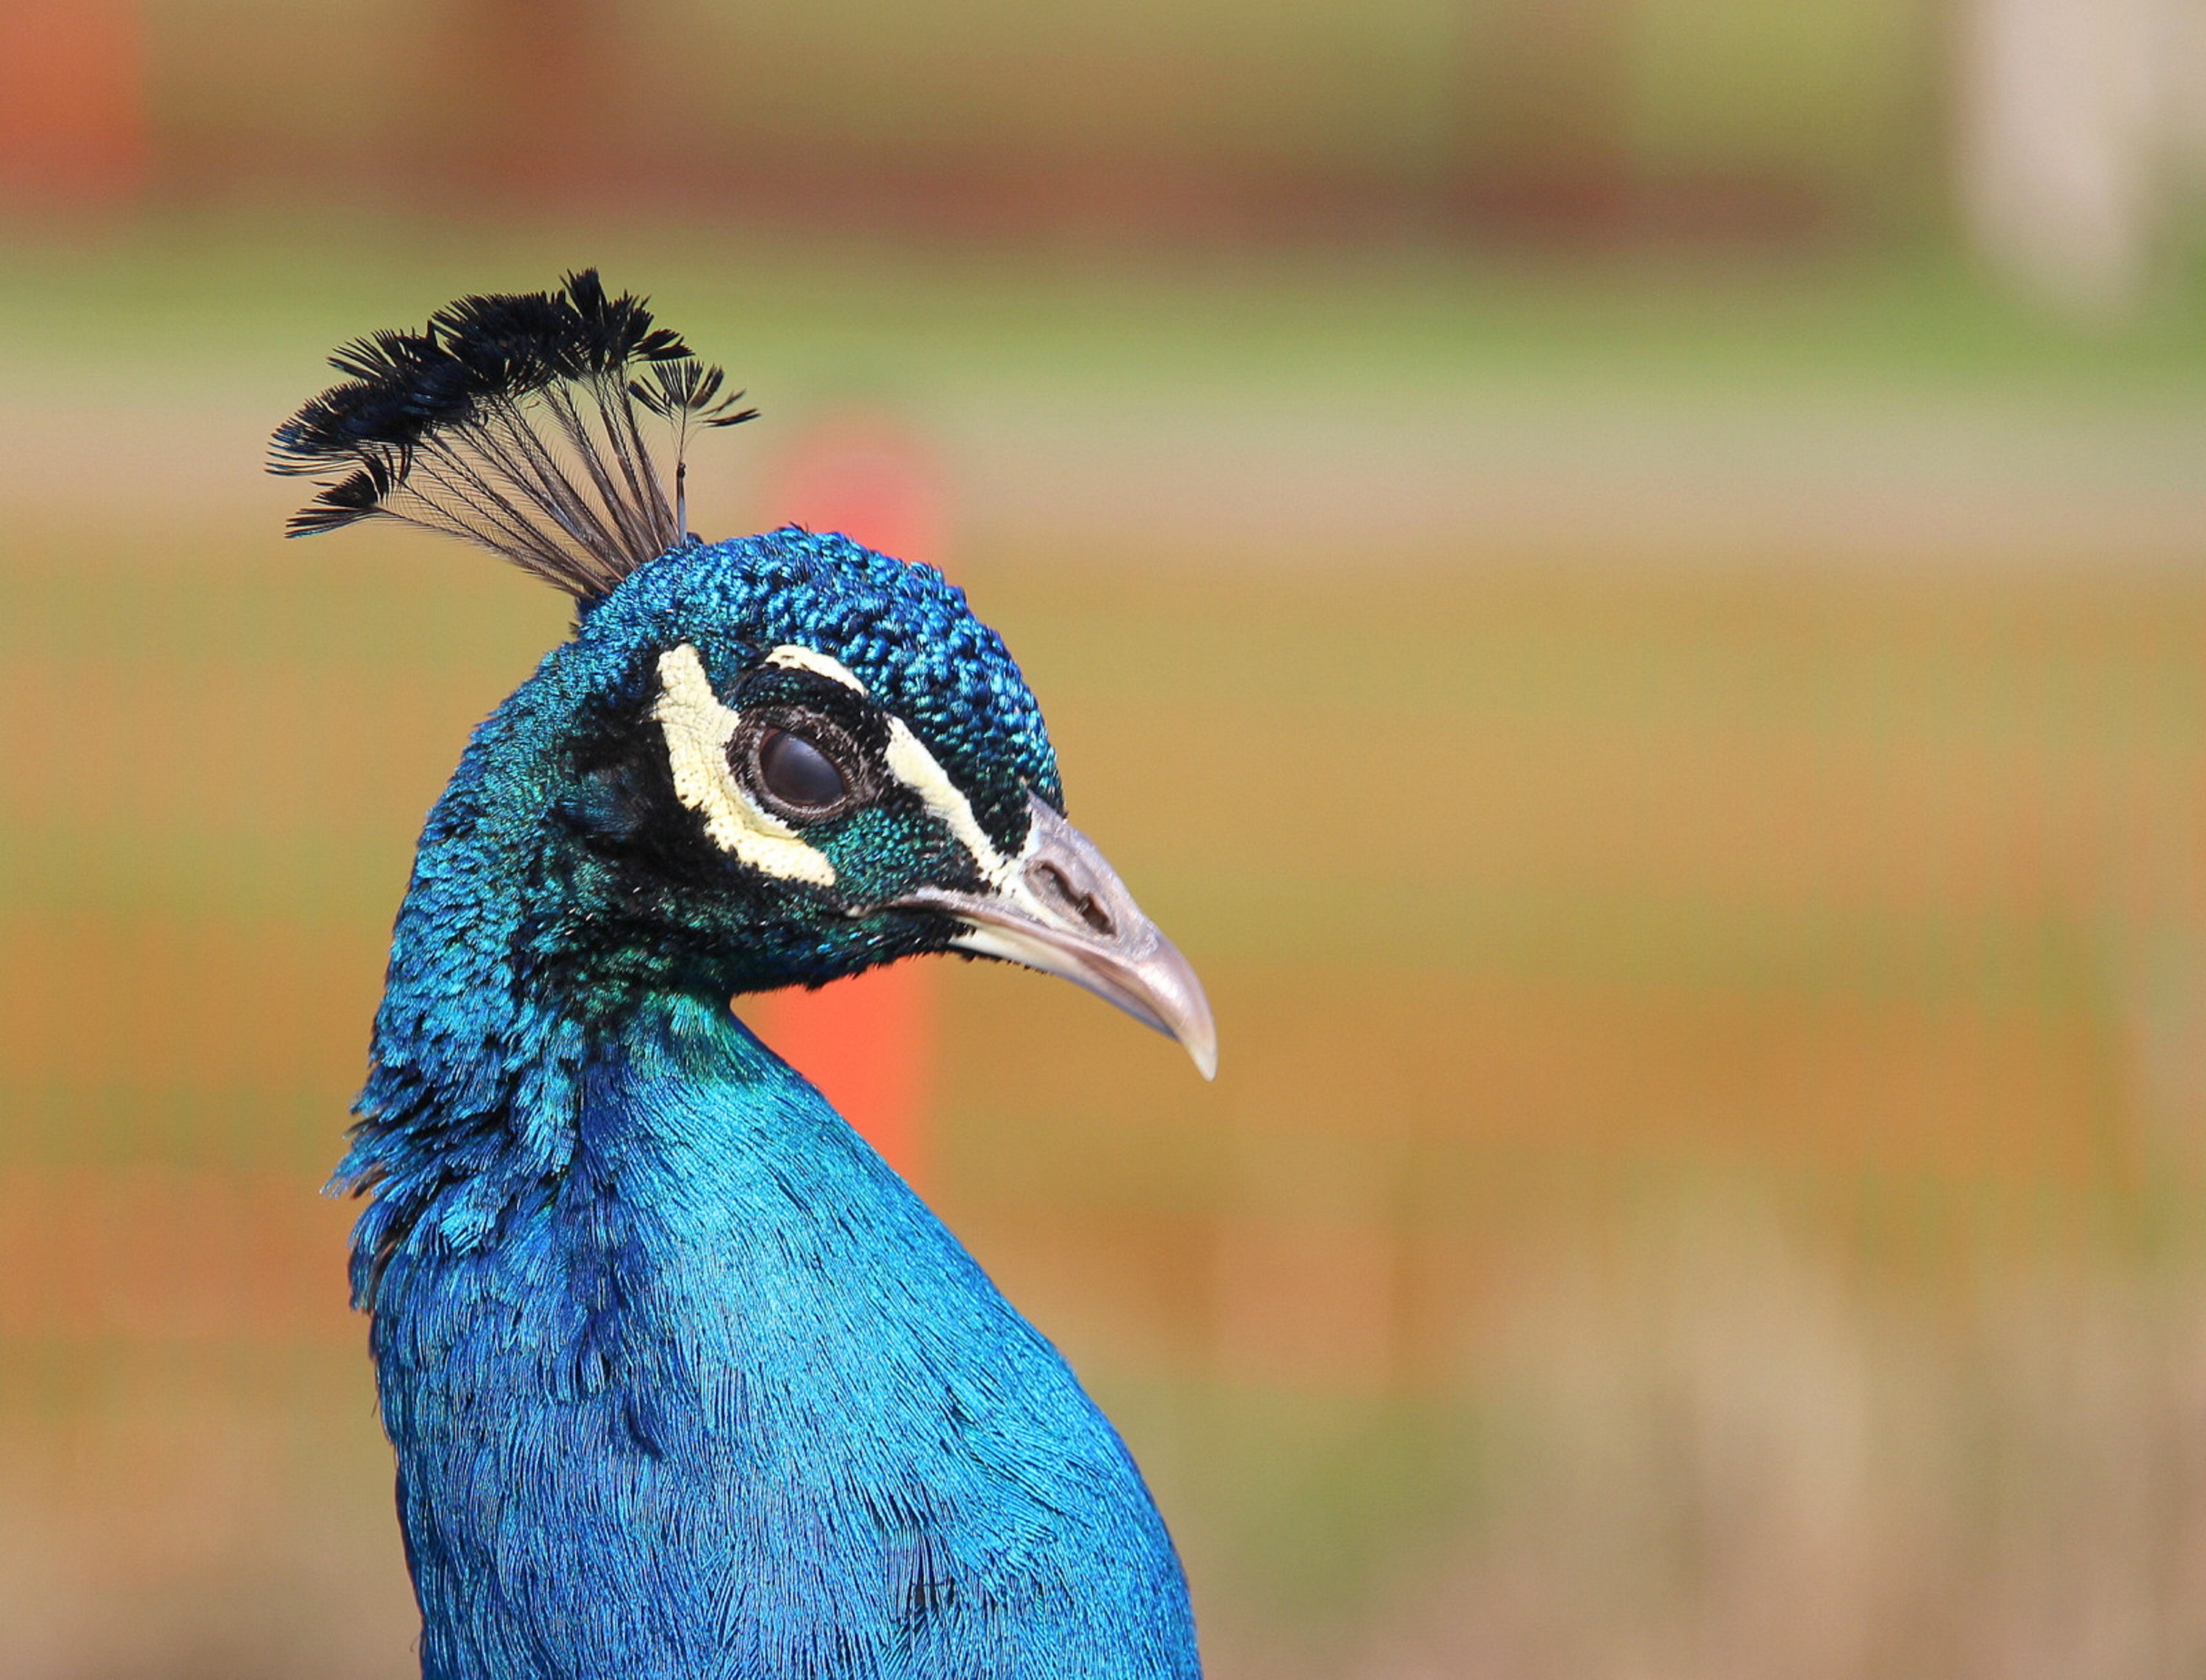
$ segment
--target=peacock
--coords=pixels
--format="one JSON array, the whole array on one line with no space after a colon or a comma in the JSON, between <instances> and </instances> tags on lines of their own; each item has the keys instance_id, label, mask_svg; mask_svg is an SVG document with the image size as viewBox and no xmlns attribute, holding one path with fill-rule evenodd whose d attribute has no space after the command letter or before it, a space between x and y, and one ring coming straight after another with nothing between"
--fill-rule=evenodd
<instances>
[{"instance_id":1,"label":"peacock","mask_svg":"<svg viewBox=\"0 0 2206 1680\"><path fill-rule=\"evenodd\" d=\"M319 480L293 535L386 519L471 540L567 592L577 605L573 632L476 730L424 828L395 931L367 1076L334 1187L363 1198L349 1256L354 1303L367 1314L428 1680L1130 1680L1200 1675L1189 1599L1176 1549L1129 1451L1055 1349L1012 1308L951 1232L808 1084L743 1027L730 999L940 951L1019 963L1073 980L1180 1041L1211 1077L1216 1034L1198 979L1065 813L1058 767L1038 705L1002 642L939 571L800 527L711 543L688 531L685 452L693 436L756 414L647 306L582 271L542 293L463 296L414 330L373 332L330 358L341 378L276 430L271 469Z\"/></svg>"}]
</instances>

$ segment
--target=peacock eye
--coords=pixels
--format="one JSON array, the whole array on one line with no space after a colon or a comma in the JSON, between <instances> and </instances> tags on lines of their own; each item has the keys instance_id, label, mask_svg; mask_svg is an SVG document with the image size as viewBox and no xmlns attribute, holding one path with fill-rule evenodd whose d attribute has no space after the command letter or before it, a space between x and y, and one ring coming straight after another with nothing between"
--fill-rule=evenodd
<instances>
[{"instance_id":1,"label":"peacock eye","mask_svg":"<svg viewBox=\"0 0 2206 1680\"><path fill-rule=\"evenodd\" d=\"M819 744L789 729L769 728L760 735L754 750L759 789L789 815L815 818L834 813L848 799L849 787L846 777Z\"/></svg>"},{"instance_id":2,"label":"peacock eye","mask_svg":"<svg viewBox=\"0 0 2206 1680\"><path fill-rule=\"evenodd\" d=\"M840 817L867 803L876 793L875 779L857 740L839 720L803 706L767 703L743 710L727 748L730 767L759 807L772 815L795 825L814 824Z\"/></svg>"},{"instance_id":3,"label":"peacock eye","mask_svg":"<svg viewBox=\"0 0 2206 1680\"><path fill-rule=\"evenodd\" d=\"M845 783L839 771L816 744L787 730L774 729L764 734L758 748L761 779L766 789L789 805L807 807L829 807L839 801L845 792Z\"/></svg>"}]
</instances>

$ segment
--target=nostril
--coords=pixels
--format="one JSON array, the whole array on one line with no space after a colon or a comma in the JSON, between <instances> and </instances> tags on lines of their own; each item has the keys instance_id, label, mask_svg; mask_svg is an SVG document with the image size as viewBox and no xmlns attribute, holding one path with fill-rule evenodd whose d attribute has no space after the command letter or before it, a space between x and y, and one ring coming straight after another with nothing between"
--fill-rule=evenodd
<instances>
[{"instance_id":1,"label":"nostril","mask_svg":"<svg viewBox=\"0 0 2206 1680\"><path fill-rule=\"evenodd\" d=\"M1111 937L1115 933L1115 923L1107 908L1091 893L1080 889L1060 867L1052 862L1039 861L1028 867L1028 879L1038 896L1061 911L1078 918L1100 936Z\"/></svg>"},{"instance_id":2,"label":"nostril","mask_svg":"<svg viewBox=\"0 0 2206 1680\"><path fill-rule=\"evenodd\" d=\"M1107 909L1090 894L1082 893L1077 897L1075 907L1083 920L1098 934L1106 937L1115 934L1115 925Z\"/></svg>"}]
</instances>

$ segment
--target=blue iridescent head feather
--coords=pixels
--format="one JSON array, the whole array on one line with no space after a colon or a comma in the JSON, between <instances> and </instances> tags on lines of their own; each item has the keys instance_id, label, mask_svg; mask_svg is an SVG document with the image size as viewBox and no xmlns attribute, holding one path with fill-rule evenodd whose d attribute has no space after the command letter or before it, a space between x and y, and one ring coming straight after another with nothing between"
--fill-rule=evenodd
<instances>
[{"instance_id":1,"label":"blue iridescent head feather","mask_svg":"<svg viewBox=\"0 0 2206 1680\"><path fill-rule=\"evenodd\" d=\"M683 545L647 563L585 613L573 642L555 652L510 706L533 721L513 742L552 789L542 843L564 867L542 872L575 941L561 956L601 994L572 999L582 1006L612 1002L635 982L714 996L832 979L877 961L945 948L949 930L939 920L892 907L903 895L927 884L979 887L973 859L912 789L879 772L857 809L806 825L802 839L834 867L828 884L761 873L712 843L671 783L666 743L653 717L666 687L660 664L671 650L694 649L717 700L737 712L777 705L802 709L810 733L838 726L851 745L846 772L864 775L888 730L901 724L941 766L999 853L1013 856L1025 840L1034 798L1063 810L1058 768L1039 707L1002 642L938 570L883 557L843 537L788 529L736 541ZM768 657L787 648L823 656L855 676L863 690ZM552 706L532 705L530 687L557 690Z\"/></svg>"},{"instance_id":2,"label":"blue iridescent head feather","mask_svg":"<svg viewBox=\"0 0 2206 1680\"><path fill-rule=\"evenodd\" d=\"M999 847L1013 852L1024 832L1028 791L1064 809L1058 769L1038 704L999 635L972 612L963 592L932 565L909 563L867 549L843 536L790 528L736 541L685 545L645 565L603 602L586 610L577 643L588 646L606 638L639 647L696 643L716 683L731 683L776 645L796 644L829 655L860 677L879 704L912 725L968 794Z\"/></svg>"}]
</instances>

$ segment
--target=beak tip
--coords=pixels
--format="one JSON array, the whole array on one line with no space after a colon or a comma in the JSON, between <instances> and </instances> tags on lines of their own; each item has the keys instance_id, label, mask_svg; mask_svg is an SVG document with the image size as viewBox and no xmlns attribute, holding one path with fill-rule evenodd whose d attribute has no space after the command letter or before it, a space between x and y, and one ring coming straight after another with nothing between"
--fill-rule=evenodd
<instances>
[{"instance_id":1,"label":"beak tip","mask_svg":"<svg viewBox=\"0 0 2206 1680\"><path fill-rule=\"evenodd\" d=\"M1215 1081L1219 1054L1215 1023L1198 988L1196 994L1199 1009L1193 1020L1166 1029L1185 1048L1201 1076L1207 1082Z\"/></svg>"}]
</instances>

